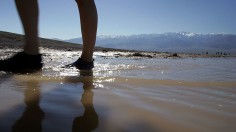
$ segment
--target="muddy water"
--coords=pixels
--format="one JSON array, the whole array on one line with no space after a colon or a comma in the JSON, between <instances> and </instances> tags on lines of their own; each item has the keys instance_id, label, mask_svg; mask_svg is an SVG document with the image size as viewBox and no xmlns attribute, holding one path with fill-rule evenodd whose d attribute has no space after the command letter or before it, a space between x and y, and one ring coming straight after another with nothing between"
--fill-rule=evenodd
<instances>
[{"instance_id":1,"label":"muddy water","mask_svg":"<svg viewBox=\"0 0 236 132\"><path fill-rule=\"evenodd\" d=\"M73 69L60 68L61 66L74 61L78 56L76 52L60 52L49 50L44 50L44 61L45 65L42 72L26 75L20 75L5 73L0 74L0 132L16 131L38 131L47 132L56 131L60 132L77 131L88 131L141 132L146 131L150 132L163 131L188 131L192 132L203 131L214 131L218 132L225 131L232 132L236 130L236 72L235 68L236 58L228 58L164 59L128 58L115 58L112 54L95 52L95 64L96 68L91 72L84 72ZM109 57L104 59L104 54Z\"/></svg>"}]
</instances>

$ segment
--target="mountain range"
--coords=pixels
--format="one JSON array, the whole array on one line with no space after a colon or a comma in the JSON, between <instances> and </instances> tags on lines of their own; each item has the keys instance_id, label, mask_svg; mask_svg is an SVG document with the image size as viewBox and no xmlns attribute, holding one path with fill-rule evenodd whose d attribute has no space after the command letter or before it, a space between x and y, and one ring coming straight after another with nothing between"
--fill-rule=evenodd
<instances>
[{"instance_id":1,"label":"mountain range","mask_svg":"<svg viewBox=\"0 0 236 132\"><path fill-rule=\"evenodd\" d=\"M174 52L197 53L209 53L214 54L217 52L221 52L225 53L236 54L236 35L234 34L201 34L186 32L180 32L176 33L172 33L154 34L144 34L124 36L98 36L97 39L97 46L105 47L110 48L124 49L133 50L153 51L168 52ZM73 38L75 39L63 40L63 41L75 43L82 43L82 38Z\"/></svg>"}]
</instances>

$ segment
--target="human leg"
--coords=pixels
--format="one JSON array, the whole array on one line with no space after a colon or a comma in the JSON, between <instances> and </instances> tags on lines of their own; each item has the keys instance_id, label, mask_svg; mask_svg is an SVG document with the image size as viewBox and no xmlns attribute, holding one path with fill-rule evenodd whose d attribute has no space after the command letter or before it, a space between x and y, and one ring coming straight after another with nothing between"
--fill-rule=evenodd
<instances>
[{"instance_id":1,"label":"human leg","mask_svg":"<svg viewBox=\"0 0 236 132\"><path fill-rule=\"evenodd\" d=\"M4 60L0 60L0 71L15 72L25 73L37 71L41 69L43 65L41 64L42 58L40 53L39 55L38 28L38 15L39 13L37 0L15 0L16 6L23 25L24 30L25 34L25 41L24 48L23 52L18 53L12 57Z\"/></svg>"},{"instance_id":2,"label":"human leg","mask_svg":"<svg viewBox=\"0 0 236 132\"><path fill-rule=\"evenodd\" d=\"M20 18L22 22L23 27L25 34L25 39L24 50L23 52L30 55L34 55L39 54L39 49L38 32L38 20L39 16L38 1L36 0L15 0L16 5Z\"/></svg>"},{"instance_id":3,"label":"human leg","mask_svg":"<svg viewBox=\"0 0 236 132\"><path fill-rule=\"evenodd\" d=\"M98 19L96 6L94 0L76 0L79 9L81 25L81 29L83 41L83 47L82 52L81 59L87 62L92 62L93 60L93 53L95 45L96 38L97 28Z\"/></svg>"}]
</instances>

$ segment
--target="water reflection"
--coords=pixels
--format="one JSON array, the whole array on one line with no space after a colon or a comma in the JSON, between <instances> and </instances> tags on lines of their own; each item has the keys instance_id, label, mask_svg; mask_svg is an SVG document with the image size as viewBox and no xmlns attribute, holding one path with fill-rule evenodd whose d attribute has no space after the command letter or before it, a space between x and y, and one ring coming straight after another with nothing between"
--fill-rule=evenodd
<instances>
[{"instance_id":1,"label":"water reflection","mask_svg":"<svg viewBox=\"0 0 236 132\"><path fill-rule=\"evenodd\" d=\"M79 116L74 119L72 129L73 132L89 132L96 129L98 126L98 116L94 108L93 103L93 97L94 93L93 93L92 89L94 89L93 80L93 72L91 71L82 71L81 70L80 75L86 78L83 82L83 87L84 91L82 95L81 101L84 107L84 111L85 110L82 116Z\"/></svg>"},{"instance_id":2,"label":"water reflection","mask_svg":"<svg viewBox=\"0 0 236 132\"><path fill-rule=\"evenodd\" d=\"M24 94L24 102L26 106L26 107L22 115L15 123L12 127L12 131L15 132L41 132L42 130L42 123L45 116L44 112L40 107L40 99L41 95L40 88L40 81L38 80L30 80L26 82ZM64 80L68 83L83 83L83 90L84 90L82 94L81 102L84 108L84 112L82 116L78 116L73 119L72 122L72 131L75 132L83 131L84 132L89 132L96 129L98 126L98 116L94 108L93 103L93 98L94 94L92 90L93 88L94 90L93 79L93 72L91 71L88 71L84 72L80 72L80 79L72 78L69 77ZM57 127L55 123L53 127ZM68 130L70 129L69 127Z\"/></svg>"},{"instance_id":3,"label":"water reflection","mask_svg":"<svg viewBox=\"0 0 236 132\"><path fill-rule=\"evenodd\" d=\"M26 105L26 106L25 110L19 120L18 119L14 125L13 124L12 131L15 132L41 132L42 130L42 122L44 117L44 113L42 109L41 109L39 105L40 101L40 95L39 82L37 81L28 81L26 85L26 88L24 92L24 101Z\"/></svg>"}]
</instances>

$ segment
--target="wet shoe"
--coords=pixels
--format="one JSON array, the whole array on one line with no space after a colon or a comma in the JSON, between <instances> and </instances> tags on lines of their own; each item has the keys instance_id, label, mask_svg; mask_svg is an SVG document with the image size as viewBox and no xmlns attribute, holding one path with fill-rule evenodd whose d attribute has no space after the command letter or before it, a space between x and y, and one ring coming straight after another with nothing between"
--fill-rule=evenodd
<instances>
[{"instance_id":1,"label":"wet shoe","mask_svg":"<svg viewBox=\"0 0 236 132\"><path fill-rule=\"evenodd\" d=\"M83 58L79 58L78 60L71 64L64 66L67 67L75 67L80 70L92 70L94 67L94 62L93 61L91 62L87 62L83 60L81 59Z\"/></svg>"},{"instance_id":2,"label":"wet shoe","mask_svg":"<svg viewBox=\"0 0 236 132\"><path fill-rule=\"evenodd\" d=\"M3 71L17 73L30 73L35 72L41 70L43 65L42 62L42 56L41 54L35 55L29 55L22 52L20 52L18 53L12 57L8 59L4 60L0 60L0 71Z\"/></svg>"}]
</instances>

